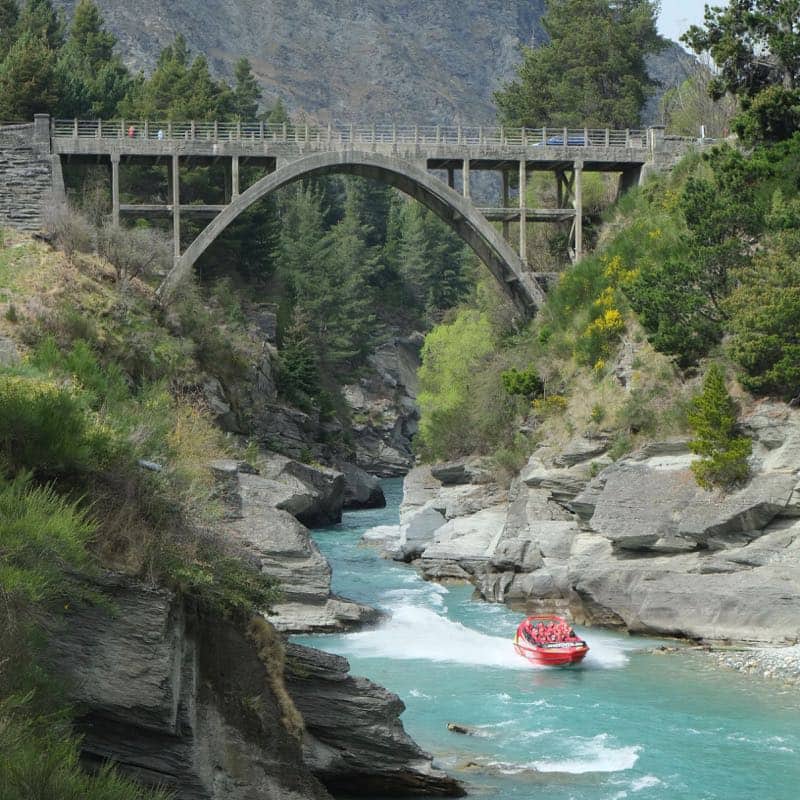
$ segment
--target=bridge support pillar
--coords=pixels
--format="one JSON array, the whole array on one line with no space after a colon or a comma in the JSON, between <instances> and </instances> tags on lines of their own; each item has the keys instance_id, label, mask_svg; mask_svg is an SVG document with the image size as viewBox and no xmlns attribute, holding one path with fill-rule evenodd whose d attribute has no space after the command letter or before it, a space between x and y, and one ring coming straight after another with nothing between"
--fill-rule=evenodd
<instances>
[{"instance_id":1,"label":"bridge support pillar","mask_svg":"<svg viewBox=\"0 0 800 800\"><path fill-rule=\"evenodd\" d=\"M239 155L234 155L231 159L231 191L232 197L238 196L240 192L239 167Z\"/></svg>"},{"instance_id":2,"label":"bridge support pillar","mask_svg":"<svg viewBox=\"0 0 800 800\"><path fill-rule=\"evenodd\" d=\"M502 173L502 208L508 208L510 200L509 183L509 174L507 170L503 168ZM510 241L510 223L505 219L502 224L503 237L505 241Z\"/></svg>"},{"instance_id":3,"label":"bridge support pillar","mask_svg":"<svg viewBox=\"0 0 800 800\"><path fill-rule=\"evenodd\" d=\"M519 233L519 254L523 262L527 264L527 209L526 204L527 182L527 166L525 160L519 161L519 206L520 210Z\"/></svg>"},{"instance_id":4,"label":"bridge support pillar","mask_svg":"<svg viewBox=\"0 0 800 800\"><path fill-rule=\"evenodd\" d=\"M120 221L120 207L119 178L120 156L117 152L111 155L112 201L112 224L114 228L119 227Z\"/></svg>"},{"instance_id":5,"label":"bridge support pillar","mask_svg":"<svg viewBox=\"0 0 800 800\"><path fill-rule=\"evenodd\" d=\"M582 257L582 246L583 248L582 233L583 201L582 194L582 183L583 161L576 161L574 164L574 195L575 217L575 262L579 261Z\"/></svg>"},{"instance_id":6,"label":"bridge support pillar","mask_svg":"<svg viewBox=\"0 0 800 800\"><path fill-rule=\"evenodd\" d=\"M468 158L463 160L463 167L462 171L463 179L463 195L466 199L470 197L470 162Z\"/></svg>"},{"instance_id":7,"label":"bridge support pillar","mask_svg":"<svg viewBox=\"0 0 800 800\"><path fill-rule=\"evenodd\" d=\"M454 189L455 187L455 171L454 167L447 167L447 181L449 188Z\"/></svg>"},{"instance_id":8,"label":"bridge support pillar","mask_svg":"<svg viewBox=\"0 0 800 800\"><path fill-rule=\"evenodd\" d=\"M173 234L174 256L176 263L181 254L180 235L180 174L179 159L178 154L173 153L171 163L171 186L170 197L172 205L173 219Z\"/></svg>"}]
</instances>

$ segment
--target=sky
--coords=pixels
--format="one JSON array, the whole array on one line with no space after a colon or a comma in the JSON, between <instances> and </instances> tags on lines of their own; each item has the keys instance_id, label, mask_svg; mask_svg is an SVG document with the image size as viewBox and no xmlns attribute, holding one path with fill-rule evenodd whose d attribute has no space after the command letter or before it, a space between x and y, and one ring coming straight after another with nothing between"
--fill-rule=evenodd
<instances>
[{"instance_id":1,"label":"sky","mask_svg":"<svg viewBox=\"0 0 800 800\"><path fill-rule=\"evenodd\" d=\"M662 0L662 7L658 24L659 32L668 39L677 41L690 25L702 23L705 0ZM710 5L726 5L718 0L712 1L708 0Z\"/></svg>"}]
</instances>

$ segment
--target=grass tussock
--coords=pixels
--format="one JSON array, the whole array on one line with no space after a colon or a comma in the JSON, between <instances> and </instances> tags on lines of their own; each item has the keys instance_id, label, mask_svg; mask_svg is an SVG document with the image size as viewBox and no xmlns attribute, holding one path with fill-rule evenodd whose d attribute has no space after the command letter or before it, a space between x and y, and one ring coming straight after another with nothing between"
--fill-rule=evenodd
<instances>
[{"instance_id":1,"label":"grass tussock","mask_svg":"<svg viewBox=\"0 0 800 800\"><path fill-rule=\"evenodd\" d=\"M304 721L287 690L284 679L285 665L285 650L282 639L273 626L262 617L252 617L248 627L248 635L256 646L258 656L265 668L269 688L277 700L281 713L281 722L287 732L299 741L303 738L305 727Z\"/></svg>"}]
</instances>

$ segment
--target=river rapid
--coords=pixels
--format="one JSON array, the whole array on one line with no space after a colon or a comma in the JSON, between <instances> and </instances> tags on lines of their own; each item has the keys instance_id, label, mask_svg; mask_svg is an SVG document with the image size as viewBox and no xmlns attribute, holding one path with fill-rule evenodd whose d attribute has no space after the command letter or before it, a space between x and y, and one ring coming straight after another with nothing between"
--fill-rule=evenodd
<instances>
[{"instance_id":1,"label":"river rapid","mask_svg":"<svg viewBox=\"0 0 800 800\"><path fill-rule=\"evenodd\" d=\"M722 670L703 653L660 655L649 651L656 642L592 629L578 629L592 649L581 666L565 669L534 667L515 653L510 642L521 615L501 606L473 600L471 586L443 586L423 581L412 567L382 559L376 550L358 543L364 531L374 526L398 524L402 480L385 480L386 509L345 513L342 524L314 531L315 540L332 565L334 592L385 610L392 616L378 628L351 634L294 637L296 641L347 657L354 674L364 675L397 693L408 706L402 717L407 731L441 766L464 781L471 796L503 800L540 797L557 800L794 800L800 799L800 697L797 688ZM475 735L458 735L447 730L448 721L472 727Z\"/></svg>"}]
</instances>

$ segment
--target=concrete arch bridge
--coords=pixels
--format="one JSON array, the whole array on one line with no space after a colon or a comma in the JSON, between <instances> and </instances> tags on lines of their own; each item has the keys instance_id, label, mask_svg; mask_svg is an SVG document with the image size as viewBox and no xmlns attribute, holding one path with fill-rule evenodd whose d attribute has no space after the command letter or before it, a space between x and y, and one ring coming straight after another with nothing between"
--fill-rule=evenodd
<instances>
[{"instance_id":1,"label":"concrete arch bridge","mask_svg":"<svg viewBox=\"0 0 800 800\"><path fill-rule=\"evenodd\" d=\"M363 176L388 183L418 200L444 220L472 248L522 312L532 314L544 299L542 287L526 262L528 224L545 221L571 222L569 250L574 261L583 254L583 173L589 171L620 173L622 189L636 185L648 170L669 169L693 142L664 136L662 128L639 130L410 126L319 126L255 123L187 122L128 120L105 121L53 120L44 115L36 117L31 133L40 153L50 153L54 190L63 193L62 166L66 163L109 164L113 222L118 225L121 215L169 215L172 219L175 264L161 287L162 296L169 293L190 270L209 245L245 210L267 194L303 177L339 173ZM120 169L129 164L166 164L168 171L166 202L158 204L120 204ZM181 169L190 165L221 163L225 168L224 204L204 205L181 203ZM502 199L498 207L480 207L471 200L470 175L475 171L498 171L502 176ZM554 208L531 208L526 205L528 175L535 171L554 174L558 199ZM188 214L211 220L184 251L181 246L181 218ZM240 168L244 163L262 167L264 176L245 189L240 186ZM511 242L510 223L518 223L518 240ZM516 182L516 197L512 200L509 186Z\"/></svg>"}]
</instances>

